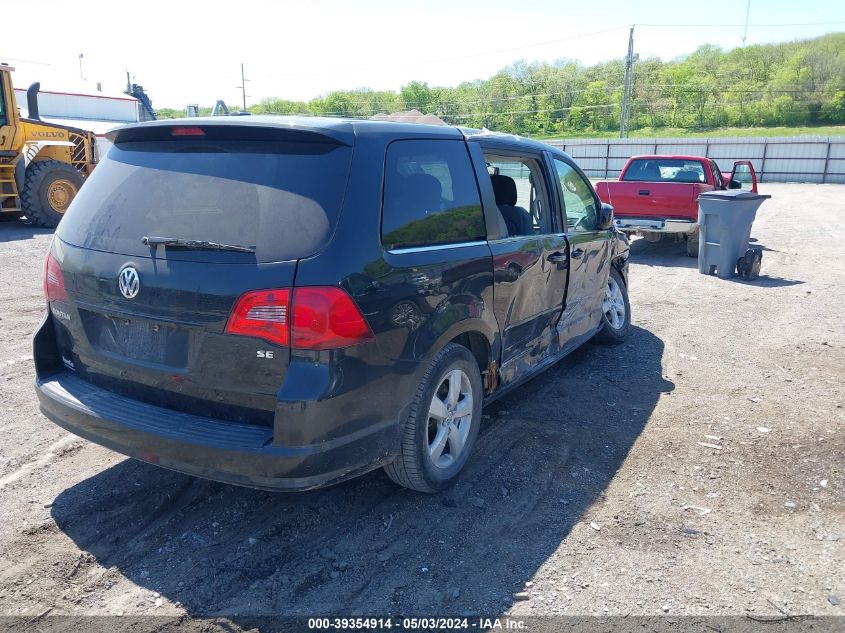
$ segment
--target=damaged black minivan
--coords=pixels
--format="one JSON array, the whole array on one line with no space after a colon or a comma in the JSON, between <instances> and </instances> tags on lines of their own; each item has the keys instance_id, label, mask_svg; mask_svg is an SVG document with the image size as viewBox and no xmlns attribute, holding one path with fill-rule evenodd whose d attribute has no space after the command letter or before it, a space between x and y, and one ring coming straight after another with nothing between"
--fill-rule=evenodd
<instances>
[{"instance_id":1,"label":"damaged black minivan","mask_svg":"<svg viewBox=\"0 0 845 633\"><path fill-rule=\"evenodd\" d=\"M46 259L43 284L48 308L33 340L40 409L50 420L81 437L147 462L197 476L262 489L308 489L334 483L382 466L397 484L430 493L452 484L466 463L478 435L482 406L543 370L595 335L608 342L623 341L630 329L627 277L628 244L582 171L559 149L517 137L459 128L385 122L258 116L149 122L123 127L108 134L113 144L60 223Z\"/></svg>"}]
</instances>

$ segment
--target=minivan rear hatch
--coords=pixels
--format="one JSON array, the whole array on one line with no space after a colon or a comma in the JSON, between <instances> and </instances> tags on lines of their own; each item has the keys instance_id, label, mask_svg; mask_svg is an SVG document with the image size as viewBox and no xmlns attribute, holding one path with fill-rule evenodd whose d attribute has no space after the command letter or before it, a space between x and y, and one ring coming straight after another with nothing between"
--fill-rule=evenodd
<instances>
[{"instance_id":1,"label":"minivan rear hatch","mask_svg":"<svg viewBox=\"0 0 845 633\"><path fill-rule=\"evenodd\" d=\"M226 334L226 326L239 297L250 291L293 287L297 260L319 252L331 237L343 203L352 151L350 140L292 127L262 127L258 125L228 125L196 119L188 123L123 128L113 134L114 145L81 190L57 229L51 256L64 288L51 299L58 344L67 369L100 386L152 404L222 419L271 425L277 395L287 368L290 350L274 338ZM285 319L284 307L255 312L260 318Z\"/></svg>"}]
</instances>

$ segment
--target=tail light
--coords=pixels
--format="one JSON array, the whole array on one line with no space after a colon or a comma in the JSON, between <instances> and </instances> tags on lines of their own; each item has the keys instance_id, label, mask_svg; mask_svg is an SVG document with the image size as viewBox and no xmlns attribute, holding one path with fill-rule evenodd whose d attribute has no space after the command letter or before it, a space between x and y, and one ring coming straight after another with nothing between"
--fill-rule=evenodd
<instances>
[{"instance_id":1,"label":"tail light","mask_svg":"<svg viewBox=\"0 0 845 633\"><path fill-rule=\"evenodd\" d=\"M198 127L175 127L171 129L171 136L175 137L198 136L205 136L206 134L202 128Z\"/></svg>"},{"instance_id":2,"label":"tail light","mask_svg":"<svg viewBox=\"0 0 845 633\"><path fill-rule=\"evenodd\" d=\"M292 348L321 350L347 347L373 338L373 334L354 302L343 290L333 287L304 287L293 290Z\"/></svg>"},{"instance_id":3,"label":"tail light","mask_svg":"<svg viewBox=\"0 0 845 633\"><path fill-rule=\"evenodd\" d=\"M48 302L67 300L67 295L63 275L60 266L52 254L52 252L48 252L44 266L44 276L43 283L44 295Z\"/></svg>"},{"instance_id":4,"label":"tail light","mask_svg":"<svg viewBox=\"0 0 845 633\"><path fill-rule=\"evenodd\" d=\"M230 316L225 331L230 334L260 337L273 343L298 349L323 350L344 348L373 338L372 332L354 302L343 290L333 287L305 287L296 289L263 290L246 293L240 297Z\"/></svg>"},{"instance_id":5,"label":"tail light","mask_svg":"<svg viewBox=\"0 0 845 633\"><path fill-rule=\"evenodd\" d=\"M290 291L285 289L249 292L240 297L229 318L226 328L226 333L258 337L283 346L289 346L289 323Z\"/></svg>"}]
</instances>

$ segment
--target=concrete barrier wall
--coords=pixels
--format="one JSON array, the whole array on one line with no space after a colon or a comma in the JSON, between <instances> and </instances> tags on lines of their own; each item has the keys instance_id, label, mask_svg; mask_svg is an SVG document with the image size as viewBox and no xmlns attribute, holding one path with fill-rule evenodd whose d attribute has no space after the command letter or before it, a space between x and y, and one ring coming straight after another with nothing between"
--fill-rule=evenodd
<instances>
[{"instance_id":1,"label":"concrete barrier wall","mask_svg":"<svg viewBox=\"0 0 845 633\"><path fill-rule=\"evenodd\" d=\"M627 159L632 156L646 154L666 154L707 156L714 159L723 172L730 172L736 160L751 160L761 182L845 183L845 137L754 137L597 139L546 141L551 145L561 148L572 156L591 178L617 178Z\"/></svg>"}]
</instances>

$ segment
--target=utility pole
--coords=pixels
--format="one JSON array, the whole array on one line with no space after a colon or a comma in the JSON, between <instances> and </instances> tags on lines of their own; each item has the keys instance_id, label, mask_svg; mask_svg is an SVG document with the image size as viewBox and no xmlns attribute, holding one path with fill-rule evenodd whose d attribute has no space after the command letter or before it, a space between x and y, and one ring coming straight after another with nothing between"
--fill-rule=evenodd
<instances>
[{"instance_id":1,"label":"utility pole","mask_svg":"<svg viewBox=\"0 0 845 633\"><path fill-rule=\"evenodd\" d=\"M632 72L634 60L633 43L634 25L632 25L629 32L628 53L626 59L622 109L621 113L620 128L620 138L626 138L628 134L628 126L630 115L630 108L632 76Z\"/></svg>"},{"instance_id":2,"label":"utility pole","mask_svg":"<svg viewBox=\"0 0 845 633\"><path fill-rule=\"evenodd\" d=\"M748 27L748 23L750 11L750 6L751 0L747 0L747 6L745 20L744 30L742 38L742 45L744 48L746 41Z\"/></svg>"},{"instance_id":3,"label":"utility pole","mask_svg":"<svg viewBox=\"0 0 845 633\"><path fill-rule=\"evenodd\" d=\"M250 79L246 79L244 73L244 65L245 64L241 63L241 70L242 84L236 87L242 89L243 103L243 109L244 113L247 110L246 103L247 96L245 87L246 83Z\"/></svg>"},{"instance_id":4,"label":"utility pole","mask_svg":"<svg viewBox=\"0 0 845 633\"><path fill-rule=\"evenodd\" d=\"M80 75L81 79L84 80L83 67L83 61L84 55L83 53L79 53L78 57L79 61L79 65Z\"/></svg>"}]
</instances>

